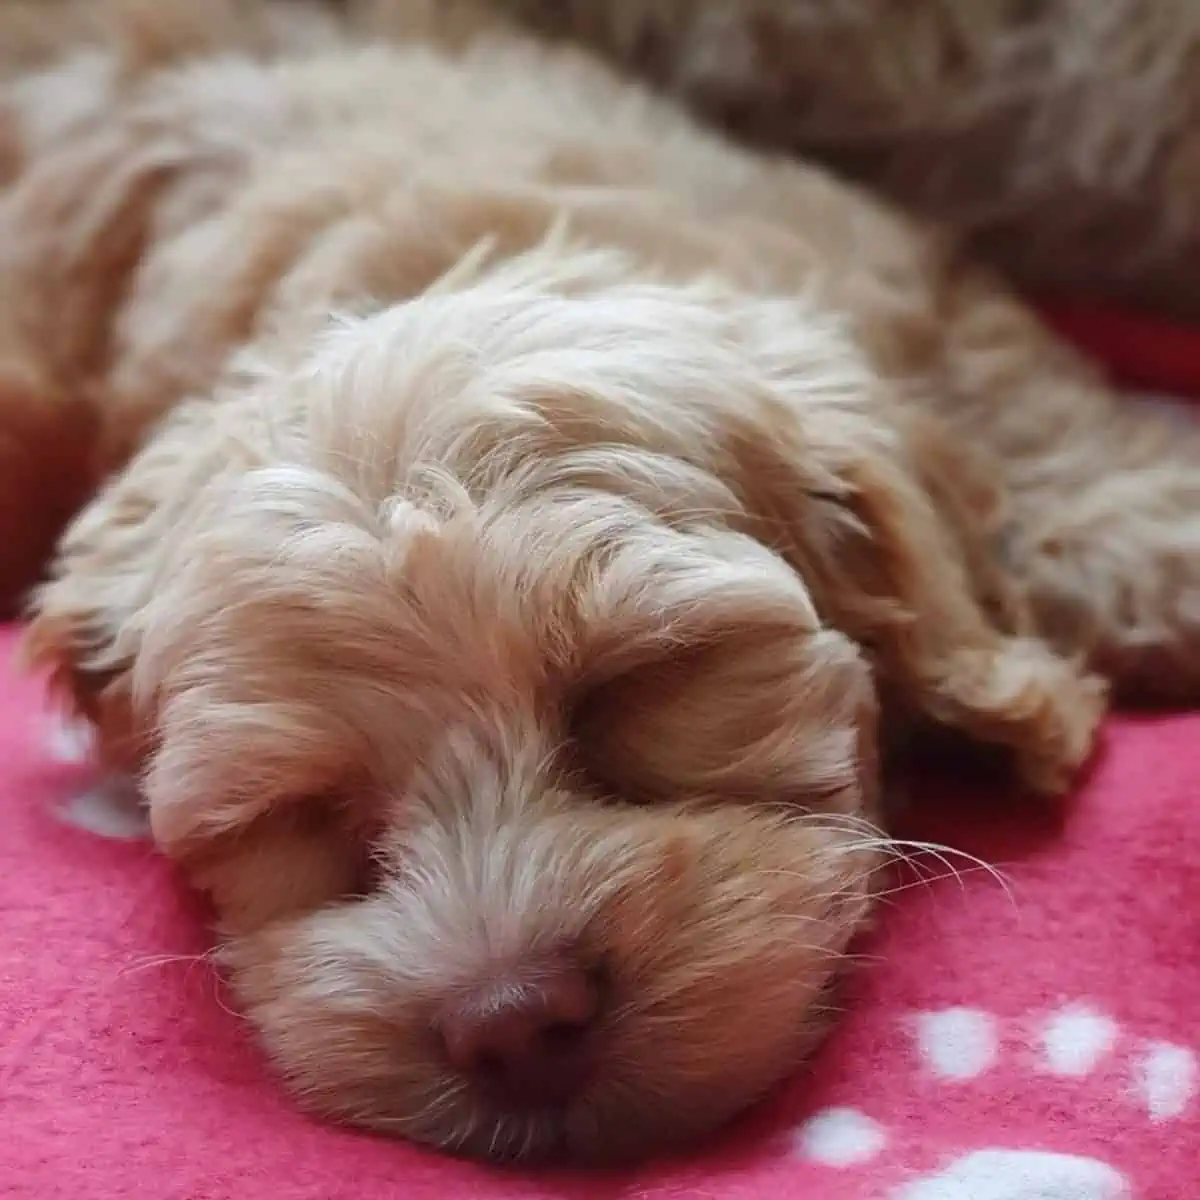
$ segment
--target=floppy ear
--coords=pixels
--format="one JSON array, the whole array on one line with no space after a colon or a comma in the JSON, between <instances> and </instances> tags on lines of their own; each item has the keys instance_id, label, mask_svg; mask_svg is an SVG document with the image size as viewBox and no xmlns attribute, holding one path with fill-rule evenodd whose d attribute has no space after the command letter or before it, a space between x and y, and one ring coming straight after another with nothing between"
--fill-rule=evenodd
<instances>
[{"instance_id":1,"label":"floppy ear","mask_svg":"<svg viewBox=\"0 0 1200 1200\"><path fill-rule=\"evenodd\" d=\"M589 770L626 798L646 801L700 797L801 805L814 809L857 813L873 807L876 793L875 694L869 666L848 637L820 626L802 581L785 562L753 540L733 533L661 530L618 554L584 601L589 654L573 710L573 735Z\"/></svg>"},{"instance_id":2,"label":"floppy ear","mask_svg":"<svg viewBox=\"0 0 1200 1200\"><path fill-rule=\"evenodd\" d=\"M102 752L140 770L155 838L167 853L184 858L209 841L247 828L269 813L317 797L341 795L370 756L363 743L361 707L374 700L373 681L407 678L416 633L396 597L395 577L435 523L412 505L393 505L384 516L327 473L292 464L266 468L257 461L257 444L268 439L239 400L229 410L179 409L125 472L89 506L65 537L52 581L37 593L28 656L50 671L99 730Z\"/></svg>"}]
</instances>

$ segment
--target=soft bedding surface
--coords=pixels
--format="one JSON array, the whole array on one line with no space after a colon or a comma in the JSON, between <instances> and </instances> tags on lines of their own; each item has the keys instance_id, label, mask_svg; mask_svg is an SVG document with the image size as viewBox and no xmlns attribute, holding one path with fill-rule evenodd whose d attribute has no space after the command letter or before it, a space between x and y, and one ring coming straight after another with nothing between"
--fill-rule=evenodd
<instances>
[{"instance_id":1,"label":"soft bedding surface","mask_svg":"<svg viewBox=\"0 0 1200 1200\"><path fill-rule=\"evenodd\" d=\"M846 989L846 1015L810 1070L735 1128L687 1159L605 1178L490 1170L322 1125L296 1112L283 1096L205 962L205 912L143 841L97 836L79 826L104 817L109 834L124 832L111 811L90 804L97 782L80 746L55 730L38 684L9 672L0 683L0 1196L7 1200L368 1200L611 1200L1134 1200L1191 1200L1200 1185L1200 716L1122 717L1112 721L1100 761L1061 822L964 776L916 785L912 836L953 844L1002 868L1005 884L959 859L957 878L926 857L919 868L930 882L906 886L889 898L879 929L858 948L863 960ZM1200 383L1200 338L1089 313L1061 313L1063 328L1113 353L1130 378L1162 388ZM11 657L11 631L0 641L0 656Z\"/></svg>"}]
</instances>

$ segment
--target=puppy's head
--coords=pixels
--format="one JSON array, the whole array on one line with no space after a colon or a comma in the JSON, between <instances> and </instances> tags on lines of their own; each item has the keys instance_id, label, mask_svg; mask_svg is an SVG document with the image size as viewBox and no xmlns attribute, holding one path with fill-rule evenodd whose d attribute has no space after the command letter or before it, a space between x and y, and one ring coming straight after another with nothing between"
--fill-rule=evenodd
<instances>
[{"instance_id":1,"label":"puppy's head","mask_svg":"<svg viewBox=\"0 0 1200 1200\"><path fill-rule=\"evenodd\" d=\"M601 376L570 371L588 356L540 353L573 334L559 297L449 297L442 308L369 321L283 384L304 431L293 448L215 482L141 619L135 690L154 715L157 748L145 777L157 839L212 886L230 936L227 957L235 992L293 1087L323 1113L478 1155L557 1154L601 1160L641 1154L715 1126L779 1079L813 1041L827 984L867 908L879 844L866 824L874 773L874 688L856 647L819 623L801 580L779 557L737 528L735 500L703 466L624 425ZM661 321L662 354L646 352L627 377L667 389L682 361L704 379L712 338L664 295L625 319L626 303L576 313L580 334L619 356L621 341L603 320ZM510 318L527 356L487 358L486 337ZM714 389L745 387L719 354L708 366Z\"/></svg>"}]
</instances>

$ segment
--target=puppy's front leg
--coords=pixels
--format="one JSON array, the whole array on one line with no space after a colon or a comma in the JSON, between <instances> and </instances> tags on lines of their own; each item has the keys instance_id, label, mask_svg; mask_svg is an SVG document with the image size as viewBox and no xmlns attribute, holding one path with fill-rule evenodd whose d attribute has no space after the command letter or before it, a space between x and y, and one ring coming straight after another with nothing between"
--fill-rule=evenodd
<instances>
[{"instance_id":1,"label":"puppy's front leg","mask_svg":"<svg viewBox=\"0 0 1200 1200\"><path fill-rule=\"evenodd\" d=\"M1054 339L1024 308L986 276L966 271L947 288L940 319L949 331L945 360L946 386L926 393L960 440L985 449L996 466L993 474L1010 496L1012 520L999 565L1026 597L1041 634L1063 652L1076 654L1110 679L1122 700L1192 704L1200 695L1200 427L1186 414L1176 421L1115 395L1095 368Z\"/></svg>"},{"instance_id":2,"label":"puppy's front leg","mask_svg":"<svg viewBox=\"0 0 1200 1200\"><path fill-rule=\"evenodd\" d=\"M882 454L860 457L848 474L846 494L826 503L823 536L810 542L803 570L813 582L824 617L868 649L893 700L921 720L957 730L977 740L1011 749L1021 781L1042 793L1063 792L1088 757L1106 707L1106 684L1056 653L1041 640L1001 630L987 612L957 535L940 513L911 465Z\"/></svg>"}]
</instances>

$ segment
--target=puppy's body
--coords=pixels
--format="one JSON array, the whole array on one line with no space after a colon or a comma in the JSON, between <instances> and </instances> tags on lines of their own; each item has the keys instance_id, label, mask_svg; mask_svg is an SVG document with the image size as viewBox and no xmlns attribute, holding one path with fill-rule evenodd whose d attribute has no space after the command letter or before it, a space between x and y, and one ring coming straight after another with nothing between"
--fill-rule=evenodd
<instances>
[{"instance_id":1,"label":"puppy's body","mask_svg":"<svg viewBox=\"0 0 1200 1200\"><path fill-rule=\"evenodd\" d=\"M98 727L106 755L141 771L155 837L217 901L235 990L295 1088L333 1115L477 1153L635 1154L706 1129L760 1093L813 1042L823 989L867 911L877 863L877 730L944 728L1007 749L1026 784L1060 792L1087 757L1104 704L1103 673L1128 692L1190 699L1200 688L1196 441L1116 407L1097 379L987 280L960 266L928 235L817 172L737 152L591 62L496 31L464 38L467 10L403 8L408 40L364 50L343 30L315 52L274 45L275 62L229 53L147 70L105 45L9 90L5 114L14 179L0 206L0 511L7 582L24 584L64 514L100 487L60 543L51 581L37 592L31 647ZM61 119L76 71L100 107Z\"/></svg>"}]
</instances>

